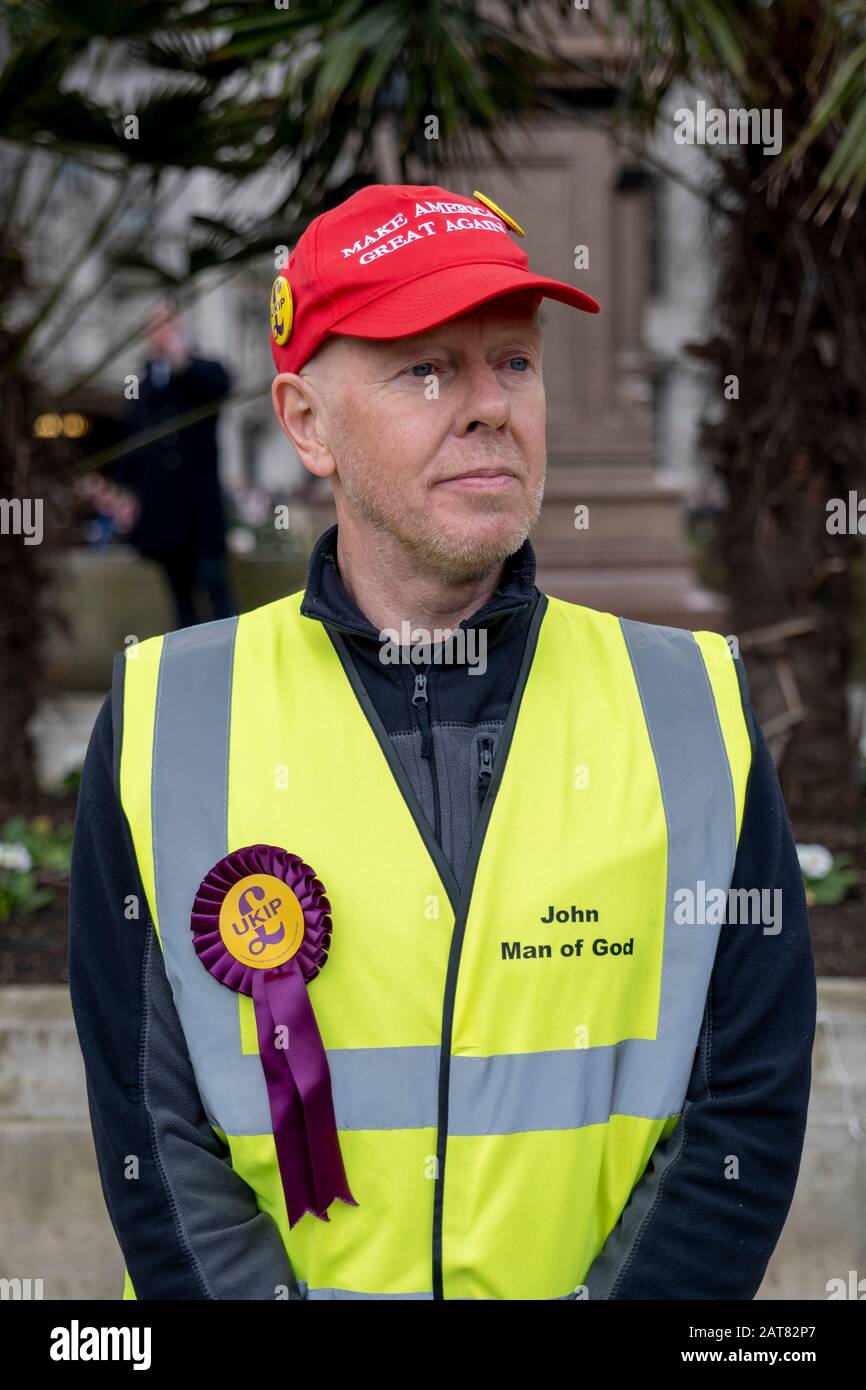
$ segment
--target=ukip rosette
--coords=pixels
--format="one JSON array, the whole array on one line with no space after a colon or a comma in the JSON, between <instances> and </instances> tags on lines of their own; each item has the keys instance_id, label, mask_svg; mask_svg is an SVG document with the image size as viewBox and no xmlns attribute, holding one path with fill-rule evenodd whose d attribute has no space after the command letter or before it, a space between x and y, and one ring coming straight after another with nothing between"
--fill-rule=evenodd
<instances>
[{"instance_id":1,"label":"ukip rosette","mask_svg":"<svg viewBox=\"0 0 866 1390\"><path fill-rule=\"evenodd\" d=\"M327 1208L336 1198L357 1206L348 1186L337 1132L328 1062L306 986L327 962L333 927L330 902L314 870L299 857L277 846L256 844L233 851L216 864L201 881L192 909L191 926L195 950L203 965L221 984L253 998L259 1049L268 1095L276 1149L290 1228L308 1211L328 1221Z\"/></svg>"}]
</instances>

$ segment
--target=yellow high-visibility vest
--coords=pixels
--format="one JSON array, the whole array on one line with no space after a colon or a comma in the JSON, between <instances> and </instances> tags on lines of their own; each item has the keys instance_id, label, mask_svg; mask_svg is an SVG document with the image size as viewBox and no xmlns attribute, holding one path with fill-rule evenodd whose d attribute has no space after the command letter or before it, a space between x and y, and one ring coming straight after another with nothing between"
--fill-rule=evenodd
<instances>
[{"instance_id":1,"label":"yellow high-visibility vest","mask_svg":"<svg viewBox=\"0 0 866 1390\"><path fill-rule=\"evenodd\" d=\"M544 595L535 608L491 783L475 828L462 890L434 837L338 632L300 614L302 591L245 614L144 641L116 658L120 796L207 1118L229 1148L232 1166L277 1225L303 1297L574 1299L660 1142L672 1133L683 1110L718 940L719 923L676 921L677 894L730 888L752 754L735 665L724 637L628 621ZM193 950L189 915L200 880L225 854L261 842L282 847L314 867L331 901L334 930L328 961L307 987L330 1068L340 1146L356 1207L335 1200L326 1223L309 1212L289 1230L258 1047L253 1001L213 980ZM123 1297L136 1297L127 1273Z\"/></svg>"}]
</instances>

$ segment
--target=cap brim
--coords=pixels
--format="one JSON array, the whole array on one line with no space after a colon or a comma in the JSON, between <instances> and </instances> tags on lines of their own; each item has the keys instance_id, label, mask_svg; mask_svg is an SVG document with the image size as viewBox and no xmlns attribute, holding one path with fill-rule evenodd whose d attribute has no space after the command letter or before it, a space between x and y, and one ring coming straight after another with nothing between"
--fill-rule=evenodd
<instances>
[{"instance_id":1,"label":"cap brim","mask_svg":"<svg viewBox=\"0 0 866 1390\"><path fill-rule=\"evenodd\" d=\"M532 291L588 313L598 313L601 306L589 295L565 283L499 262L465 263L442 267L388 291L363 307L351 312L332 325L329 332L338 335L380 339L403 337L424 331L502 295L518 291Z\"/></svg>"}]
</instances>

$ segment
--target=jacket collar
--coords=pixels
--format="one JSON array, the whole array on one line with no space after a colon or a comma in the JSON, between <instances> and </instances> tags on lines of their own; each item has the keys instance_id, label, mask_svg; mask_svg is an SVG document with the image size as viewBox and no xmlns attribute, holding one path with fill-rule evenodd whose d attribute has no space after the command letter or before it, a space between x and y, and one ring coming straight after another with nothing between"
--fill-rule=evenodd
<instances>
[{"instance_id":1,"label":"jacket collar","mask_svg":"<svg viewBox=\"0 0 866 1390\"><path fill-rule=\"evenodd\" d=\"M337 566L336 549L338 525L334 524L318 538L310 557L305 592L300 609L302 615L313 618L360 637L381 641L380 635L347 592ZM528 537L516 552L506 558L501 582L495 593L477 612L460 623L461 628L486 626L504 616L525 609L530 612L540 594L535 584L536 563L534 550Z\"/></svg>"}]
</instances>

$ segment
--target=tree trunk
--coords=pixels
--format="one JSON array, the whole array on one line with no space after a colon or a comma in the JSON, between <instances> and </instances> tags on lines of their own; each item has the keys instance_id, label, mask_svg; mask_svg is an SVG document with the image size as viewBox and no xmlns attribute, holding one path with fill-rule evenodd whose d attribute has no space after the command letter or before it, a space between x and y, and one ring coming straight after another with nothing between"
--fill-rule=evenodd
<instances>
[{"instance_id":1,"label":"tree trunk","mask_svg":"<svg viewBox=\"0 0 866 1390\"><path fill-rule=\"evenodd\" d=\"M740 640L755 706L773 744L791 816L845 818L854 805L856 749L845 700L854 644L855 617L852 563L863 540L828 531L828 502L855 489L864 496L866 445L866 211L856 210L844 236L838 210L822 225L802 217L803 200L816 187L834 138L832 131L804 157L796 177L770 191L761 180L771 163L756 145L733 147L723 163L726 197L737 209L721 241L716 304L722 331L702 352L716 365L722 419L704 425L703 438L729 498L719 537L731 600L734 632ZM765 102L782 109L785 148L795 141L806 113L802 79L816 39L810 28L788 32L780 18L776 60L794 95L771 89ZM755 629L802 618L803 633L751 648L744 639Z\"/></svg>"},{"instance_id":2,"label":"tree trunk","mask_svg":"<svg viewBox=\"0 0 866 1390\"><path fill-rule=\"evenodd\" d=\"M2 375L9 342L0 341L0 497L8 502L42 500L42 542L26 544L24 535L11 529L15 512L7 509L8 524L0 538L0 792L0 822L15 811L27 811L37 795L37 762L28 724L45 693L45 641L49 628L60 619L51 606L51 557L62 543L65 526L63 511L64 488L61 476L68 461L68 449L62 440L40 441L33 437L33 423L40 409L37 393L27 378L18 374Z\"/></svg>"}]
</instances>

